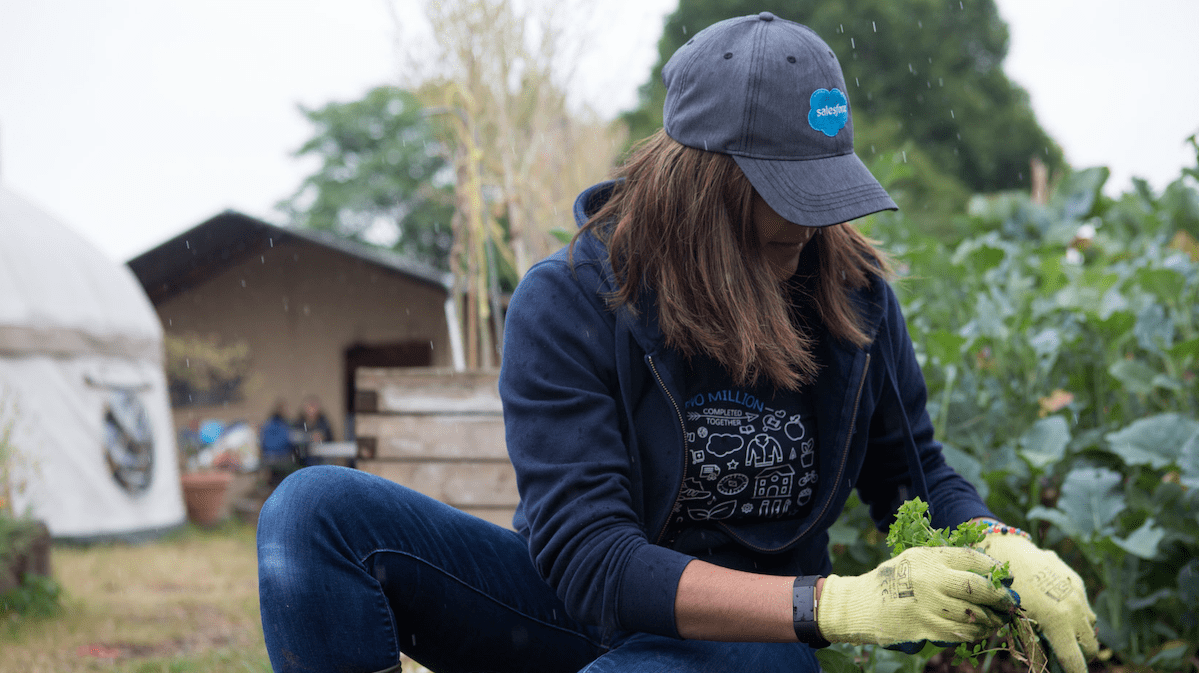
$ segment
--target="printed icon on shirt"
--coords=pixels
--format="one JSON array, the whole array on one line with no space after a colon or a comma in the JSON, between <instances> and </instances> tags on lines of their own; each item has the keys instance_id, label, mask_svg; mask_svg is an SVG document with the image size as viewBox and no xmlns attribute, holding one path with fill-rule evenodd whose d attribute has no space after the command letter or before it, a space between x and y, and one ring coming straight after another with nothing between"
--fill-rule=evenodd
<instances>
[{"instance_id":1,"label":"printed icon on shirt","mask_svg":"<svg viewBox=\"0 0 1199 673\"><path fill-rule=\"evenodd\" d=\"M805 468L809 468L813 466L815 457L814 446L814 439L809 439L801 445L801 466Z\"/></svg>"},{"instance_id":2,"label":"printed icon on shirt","mask_svg":"<svg viewBox=\"0 0 1199 673\"><path fill-rule=\"evenodd\" d=\"M733 496L743 491L749 484L749 477L743 474L736 473L727 475L718 482L717 487L717 491L721 494L727 496Z\"/></svg>"},{"instance_id":3,"label":"printed icon on shirt","mask_svg":"<svg viewBox=\"0 0 1199 673\"><path fill-rule=\"evenodd\" d=\"M699 521L727 519L735 513L736 509L736 501L727 501L709 509L692 508L687 510L687 514L691 519Z\"/></svg>"},{"instance_id":4,"label":"printed icon on shirt","mask_svg":"<svg viewBox=\"0 0 1199 673\"><path fill-rule=\"evenodd\" d=\"M808 503L811 499L813 492L811 488L803 488L799 493L797 499L797 503L801 508Z\"/></svg>"},{"instance_id":5,"label":"printed icon on shirt","mask_svg":"<svg viewBox=\"0 0 1199 673\"><path fill-rule=\"evenodd\" d=\"M782 466L765 470L754 477L753 499L770 498L790 498L794 484L795 470L791 465L782 465Z\"/></svg>"},{"instance_id":6,"label":"printed icon on shirt","mask_svg":"<svg viewBox=\"0 0 1199 673\"><path fill-rule=\"evenodd\" d=\"M712 493L705 490L703 484L696 479L692 478L687 478L684 482L683 487L680 492L679 500L690 500L703 499L711 497Z\"/></svg>"},{"instance_id":7,"label":"printed icon on shirt","mask_svg":"<svg viewBox=\"0 0 1199 673\"><path fill-rule=\"evenodd\" d=\"M746 450L746 464L758 467L770 467L783 462L783 454L782 447L776 439L764 433L760 433L751 440Z\"/></svg>"},{"instance_id":8,"label":"printed icon on shirt","mask_svg":"<svg viewBox=\"0 0 1199 673\"><path fill-rule=\"evenodd\" d=\"M784 417L786 412L782 410L778 410L764 416L763 421L763 426L765 430L773 432L777 431L783 427L781 419Z\"/></svg>"},{"instance_id":9,"label":"printed icon on shirt","mask_svg":"<svg viewBox=\"0 0 1199 673\"><path fill-rule=\"evenodd\" d=\"M806 434L806 429L799 414L792 415L784 427L784 431L788 438L793 441L798 441L803 439Z\"/></svg>"},{"instance_id":10,"label":"printed icon on shirt","mask_svg":"<svg viewBox=\"0 0 1199 673\"><path fill-rule=\"evenodd\" d=\"M790 500L784 499L769 499L761 501L758 511L758 516L763 517L778 517L788 513L790 506Z\"/></svg>"},{"instance_id":11,"label":"printed icon on shirt","mask_svg":"<svg viewBox=\"0 0 1199 673\"><path fill-rule=\"evenodd\" d=\"M732 434L712 434L707 437L706 450L711 455L719 458L727 456L741 449L744 445L744 438L738 435Z\"/></svg>"},{"instance_id":12,"label":"printed icon on shirt","mask_svg":"<svg viewBox=\"0 0 1199 673\"><path fill-rule=\"evenodd\" d=\"M721 473L719 466L712 464L706 464L701 467L700 474L701 478L709 481L713 481L717 479Z\"/></svg>"}]
</instances>

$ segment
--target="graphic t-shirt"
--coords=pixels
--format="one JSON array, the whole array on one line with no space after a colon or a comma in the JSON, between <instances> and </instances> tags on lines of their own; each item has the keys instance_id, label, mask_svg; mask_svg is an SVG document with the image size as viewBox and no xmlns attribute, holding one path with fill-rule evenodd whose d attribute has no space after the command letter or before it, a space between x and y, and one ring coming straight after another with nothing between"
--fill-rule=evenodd
<instances>
[{"instance_id":1,"label":"graphic t-shirt","mask_svg":"<svg viewBox=\"0 0 1199 673\"><path fill-rule=\"evenodd\" d=\"M815 418L810 401L803 392L777 391L768 384L749 389L735 387L722 367L708 357L693 358L686 384L686 399L683 410L688 452L679 509L672 519L677 527L698 523L739 522L800 518L809 513L819 476L815 439Z\"/></svg>"}]
</instances>

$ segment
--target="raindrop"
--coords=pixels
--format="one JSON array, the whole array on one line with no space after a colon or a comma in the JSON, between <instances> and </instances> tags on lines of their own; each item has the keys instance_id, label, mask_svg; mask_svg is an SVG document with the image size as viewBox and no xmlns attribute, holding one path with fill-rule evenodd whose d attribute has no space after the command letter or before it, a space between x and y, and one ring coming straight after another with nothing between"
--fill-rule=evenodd
<instances>
[{"instance_id":1,"label":"raindrop","mask_svg":"<svg viewBox=\"0 0 1199 673\"><path fill-rule=\"evenodd\" d=\"M927 88L931 89L931 81L926 81L926 88Z\"/></svg>"},{"instance_id":2,"label":"raindrop","mask_svg":"<svg viewBox=\"0 0 1199 673\"><path fill-rule=\"evenodd\" d=\"M943 78L939 78L939 86L942 87L943 87L944 83L943 82Z\"/></svg>"},{"instance_id":3,"label":"raindrop","mask_svg":"<svg viewBox=\"0 0 1199 673\"><path fill-rule=\"evenodd\" d=\"M241 285L243 288L246 287L246 282L243 278L241 281Z\"/></svg>"},{"instance_id":4,"label":"raindrop","mask_svg":"<svg viewBox=\"0 0 1199 673\"><path fill-rule=\"evenodd\" d=\"M173 321L171 320L173 319L168 319L168 326L171 326Z\"/></svg>"},{"instance_id":5,"label":"raindrop","mask_svg":"<svg viewBox=\"0 0 1199 673\"><path fill-rule=\"evenodd\" d=\"M960 9L964 10L964 5L962 1L960 0L959 3Z\"/></svg>"},{"instance_id":6,"label":"raindrop","mask_svg":"<svg viewBox=\"0 0 1199 673\"><path fill-rule=\"evenodd\" d=\"M877 33L877 27L875 22L873 20L872 23L872 27L874 32Z\"/></svg>"},{"instance_id":7,"label":"raindrop","mask_svg":"<svg viewBox=\"0 0 1199 673\"><path fill-rule=\"evenodd\" d=\"M685 36L687 33L687 29L685 25L682 26L682 31Z\"/></svg>"},{"instance_id":8,"label":"raindrop","mask_svg":"<svg viewBox=\"0 0 1199 673\"><path fill-rule=\"evenodd\" d=\"M415 642L415 634L412 634L411 639L413 647L415 647L416 643Z\"/></svg>"},{"instance_id":9,"label":"raindrop","mask_svg":"<svg viewBox=\"0 0 1199 673\"><path fill-rule=\"evenodd\" d=\"M918 27L922 29L923 27L922 21L918 20Z\"/></svg>"},{"instance_id":10,"label":"raindrop","mask_svg":"<svg viewBox=\"0 0 1199 673\"><path fill-rule=\"evenodd\" d=\"M708 147L706 139L705 139L704 143L705 149L705 151L708 151Z\"/></svg>"},{"instance_id":11,"label":"raindrop","mask_svg":"<svg viewBox=\"0 0 1199 673\"><path fill-rule=\"evenodd\" d=\"M951 118L956 118L953 108L950 111L951 114Z\"/></svg>"},{"instance_id":12,"label":"raindrop","mask_svg":"<svg viewBox=\"0 0 1199 673\"><path fill-rule=\"evenodd\" d=\"M190 368L190 358L185 358L185 366L188 368Z\"/></svg>"},{"instance_id":13,"label":"raindrop","mask_svg":"<svg viewBox=\"0 0 1199 673\"><path fill-rule=\"evenodd\" d=\"M556 609L553 609L552 612L553 618L556 622L557 617L556 614Z\"/></svg>"},{"instance_id":14,"label":"raindrop","mask_svg":"<svg viewBox=\"0 0 1199 673\"><path fill-rule=\"evenodd\" d=\"M261 263L265 264L265 256L263 255L260 256Z\"/></svg>"},{"instance_id":15,"label":"raindrop","mask_svg":"<svg viewBox=\"0 0 1199 673\"><path fill-rule=\"evenodd\" d=\"M856 49L856 46L854 38L851 37L851 47L852 49Z\"/></svg>"},{"instance_id":16,"label":"raindrop","mask_svg":"<svg viewBox=\"0 0 1199 673\"><path fill-rule=\"evenodd\" d=\"M871 147L871 153L874 154L876 153L875 145L872 144Z\"/></svg>"},{"instance_id":17,"label":"raindrop","mask_svg":"<svg viewBox=\"0 0 1199 673\"><path fill-rule=\"evenodd\" d=\"M185 240L185 245L186 249L190 249L190 242L187 240Z\"/></svg>"},{"instance_id":18,"label":"raindrop","mask_svg":"<svg viewBox=\"0 0 1199 673\"><path fill-rule=\"evenodd\" d=\"M911 63L909 62L908 66L909 68L909 72L913 74L915 73L915 72Z\"/></svg>"},{"instance_id":19,"label":"raindrop","mask_svg":"<svg viewBox=\"0 0 1199 673\"><path fill-rule=\"evenodd\" d=\"M273 248L273 236L272 238L268 238L269 243L269 247Z\"/></svg>"},{"instance_id":20,"label":"raindrop","mask_svg":"<svg viewBox=\"0 0 1199 673\"><path fill-rule=\"evenodd\" d=\"M860 87L860 83L859 82L858 77L855 77L855 86Z\"/></svg>"},{"instance_id":21,"label":"raindrop","mask_svg":"<svg viewBox=\"0 0 1199 673\"><path fill-rule=\"evenodd\" d=\"M903 162L907 164L906 150L904 150L903 152L902 150Z\"/></svg>"}]
</instances>

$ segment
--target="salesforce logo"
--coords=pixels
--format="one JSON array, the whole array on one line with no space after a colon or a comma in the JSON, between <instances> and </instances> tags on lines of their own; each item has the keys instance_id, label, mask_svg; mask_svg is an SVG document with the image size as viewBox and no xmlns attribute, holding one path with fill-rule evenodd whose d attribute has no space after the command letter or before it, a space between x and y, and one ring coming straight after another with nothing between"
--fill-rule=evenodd
<instances>
[{"instance_id":1,"label":"salesforce logo","mask_svg":"<svg viewBox=\"0 0 1199 673\"><path fill-rule=\"evenodd\" d=\"M834 137L848 122L848 101L844 94L838 89L827 90L822 88L812 93L810 100L810 110L808 116L809 123L812 128L830 137Z\"/></svg>"}]
</instances>

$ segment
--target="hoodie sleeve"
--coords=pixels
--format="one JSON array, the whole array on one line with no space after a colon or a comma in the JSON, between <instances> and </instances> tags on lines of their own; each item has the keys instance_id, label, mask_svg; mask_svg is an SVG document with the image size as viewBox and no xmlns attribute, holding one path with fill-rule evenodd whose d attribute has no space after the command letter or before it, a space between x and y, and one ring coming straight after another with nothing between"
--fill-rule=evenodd
<instances>
[{"instance_id":1,"label":"hoodie sleeve","mask_svg":"<svg viewBox=\"0 0 1199 673\"><path fill-rule=\"evenodd\" d=\"M884 283L885 291L885 316L873 351L886 362L888 383L884 385L869 426L868 452L859 486L862 500L870 506L871 516L880 529L886 529L902 501L920 494L920 478L910 474L908 456L917 454L922 469L933 526L949 528L974 517L994 516L983 502L975 487L945 462L941 445L934 437L934 429L926 407L927 389L898 300L890 286Z\"/></svg>"},{"instance_id":2,"label":"hoodie sleeve","mask_svg":"<svg viewBox=\"0 0 1199 673\"><path fill-rule=\"evenodd\" d=\"M572 268L559 256L536 265L525 275L513 296L507 313L503 361L499 384L503 405L507 448L515 469L534 565L576 619L610 628L641 631L678 638L673 606L679 578L690 557L649 543L633 504L630 452L623 437L614 349L615 318L593 287L597 287L595 267L580 264Z\"/></svg>"}]
</instances>

